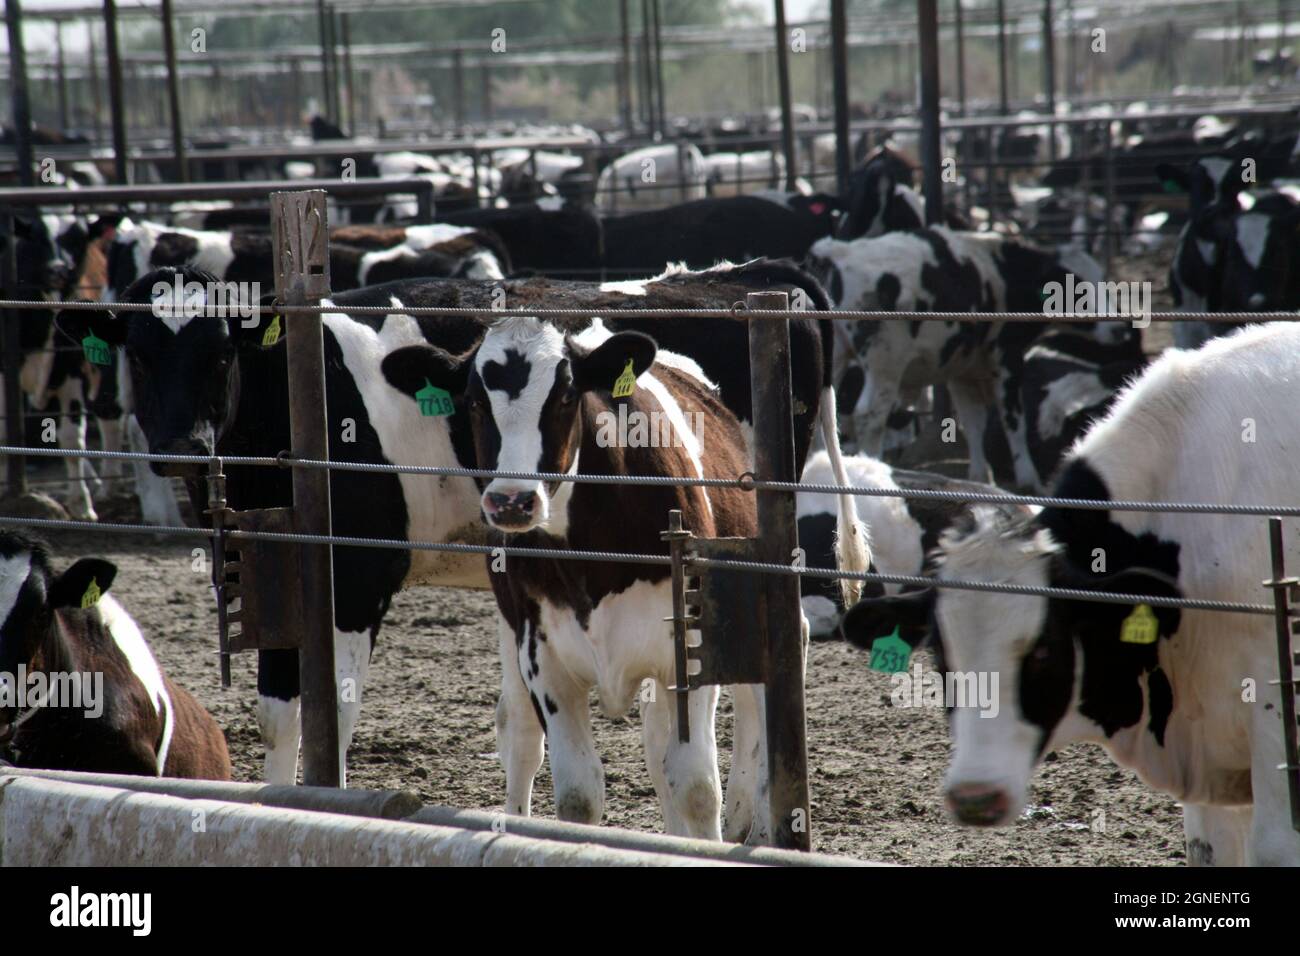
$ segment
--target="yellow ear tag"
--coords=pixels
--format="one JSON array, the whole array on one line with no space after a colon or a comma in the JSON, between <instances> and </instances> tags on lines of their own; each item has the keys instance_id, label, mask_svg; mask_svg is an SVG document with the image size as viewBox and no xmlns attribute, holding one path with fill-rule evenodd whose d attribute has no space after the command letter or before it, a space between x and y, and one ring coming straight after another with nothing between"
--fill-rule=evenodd
<instances>
[{"instance_id":1,"label":"yellow ear tag","mask_svg":"<svg viewBox=\"0 0 1300 956\"><path fill-rule=\"evenodd\" d=\"M80 606L83 610L92 607L97 603L101 596L101 591L97 584L96 579L92 578L81 600Z\"/></svg>"},{"instance_id":2,"label":"yellow ear tag","mask_svg":"<svg viewBox=\"0 0 1300 956\"><path fill-rule=\"evenodd\" d=\"M633 371L633 361L628 359L623 371L616 380L612 392L613 398L623 398L632 395L635 389L636 381L636 376Z\"/></svg>"},{"instance_id":3,"label":"yellow ear tag","mask_svg":"<svg viewBox=\"0 0 1300 956\"><path fill-rule=\"evenodd\" d=\"M275 314L271 322L267 327L264 332L261 343L263 347L269 347L275 345L279 340L282 334L281 319L280 314Z\"/></svg>"},{"instance_id":4,"label":"yellow ear tag","mask_svg":"<svg viewBox=\"0 0 1300 956\"><path fill-rule=\"evenodd\" d=\"M1144 604L1137 604L1133 611L1123 622L1121 627L1120 640L1125 643L1147 645L1157 642L1159 634L1158 622L1151 608Z\"/></svg>"}]
</instances>

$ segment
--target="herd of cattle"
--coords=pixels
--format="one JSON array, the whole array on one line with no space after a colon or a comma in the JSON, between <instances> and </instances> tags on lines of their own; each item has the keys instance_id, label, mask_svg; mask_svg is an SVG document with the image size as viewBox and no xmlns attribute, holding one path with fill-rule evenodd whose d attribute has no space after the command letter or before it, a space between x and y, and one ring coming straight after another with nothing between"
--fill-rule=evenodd
<instances>
[{"instance_id":1,"label":"herd of cattle","mask_svg":"<svg viewBox=\"0 0 1300 956\"><path fill-rule=\"evenodd\" d=\"M737 477L753 462L749 351L743 319L620 317L625 308L730 308L750 291L785 290L800 310L790 324L796 458L805 484L978 494L1009 486L1087 500L1288 503L1295 487L1284 451L1300 444L1300 420L1284 411L1300 380L1300 331L1268 323L1149 359L1138 321L1101 312L1091 323L1051 321L1045 289L1105 281L1086 244L1049 245L969 227L970 210L949 210L946 225L924 226L908 161L887 146L865 155L844 195L763 191L610 214L587 206L533 201L441 213L435 222L333 226L330 237L331 295L323 319L332 460L563 474ZM939 671L1002 675L997 716L954 707L946 802L962 823L1005 826L1021 813L1035 764L1068 742L1091 740L1183 804L1190 862L1300 863L1287 807L1272 631L1267 618L1145 606L1141 595L1256 601L1269 559L1259 521L1200 515L1044 508L811 491L798 495L799 541L810 567L1133 594L1135 606L1030 595L803 580L808 631L868 648L885 634L932 651ZM49 214L18 222L19 286L5 297L51 300L50 310L24 313L21 387L30 409L57 417L59 446L84 449L89 416L105 445L176 454L273 456L290 446L285 345L270 307L222 319L179 307L205 303L224 282L273 286L269 234L246 225L218 230L189 211L190 227L132 217ZM364 688L372 649L394 593L417 584L492 589L503 675L496 722L509 813L529 814L533 778L548 755L561 819L600 822L605 785L587 697L594 687L606 715L629 712L643 682L673 683L666 567L511 557L502 572L474 554L335 547L335 648L338 676ZM102 669L110 686L106 722L71 734L68 712L20 708L0 695L0 757L22 765L222 777L231 773L223 737L210 716L161 672L135 622L109 595L113 565L86 557L58 575L44 547L19 533L0 532L0 672ZM749 536L757 531L753 497L733 488L620 485L335 470L330 474L335 534L400 540L659 554L670 508L701 536ZM1238 145L1148 169L1148 176L1189 196L1169 280L1178 305L1192 311L1300 310L1300 207L1283 188L1254 187ZM761 843L769 841L762 688L737 686L732 768L723 794L713 729L718 688L690 692L691 741L682 743L668 694L640 695L646 761L669 833ZM297 653L259 652L259 715L270 782L296 781L300 735ZM889 466L881 454L914 438L934 387L946 386L956 419L934 423L954 443L958 424L970 455L967 481ZM198 514L207 502L201 467L157 462L134 473L147 523L181 523L170 479L182 478ZM289 505L293 499L287 470L230 466L227 493L234 510ZM1043 321L834 320L832 310L1036 312ZM672 442L606 441L599 422L643 416L670 422ZM70 459L68 512L92 520L99 470ZM410 307L502 307L509 317L410 316ZM155 304L153 311L59 311L59 299ZM362 706L360 692L339 707L341 759L345 757ZM93 335L113 350L110 365L89 364L76 344ZM428 416L416 396L431 387L447 393L450 414ZM545 308L579 309L588 319L536 318ZM1010 453L1006 473L985 449L1001 439ZM616 162L596 189L622 189ZM180 303L175 290L198 287L201 301ZM1154 617L1153 630L1133 629L1138 612Z\"/></svg>"}]
</instances>

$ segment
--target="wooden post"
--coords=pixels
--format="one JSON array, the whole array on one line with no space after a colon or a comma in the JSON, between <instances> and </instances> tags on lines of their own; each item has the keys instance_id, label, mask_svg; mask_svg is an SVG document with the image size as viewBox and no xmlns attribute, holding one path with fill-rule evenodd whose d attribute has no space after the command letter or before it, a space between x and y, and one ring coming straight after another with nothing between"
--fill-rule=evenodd
<instances>
[{"instance_id":1,"label":"wooden post","mask_svg":"<svg viewBox=\"0 0 1300 956\"><path fill-rule=\"evenodd\" d=\"M776 847L811 850L804 699L804 656L799 577L792 575L766 574L764 580L767 646L766 725L772 840ZM795 481L790 364L789 295L785 292L747 293L746 309L755 314L748 322L755 453L754 472L759 480ZM798 543L794 493L761 490L757 493L758 561L788 564Z\"/></svg>"},{"instance_id":2,"label":"wooden post","mask_svg":"<svg viewBox=\"0 0 1300 956\"><path fill-rule=\"evenodd\" d=\"M334 609L331 547L327 545L301 545L299 566L303 597L303 637L299 661L301 691L304 785L343 786L338 729L338 706L334 651ZM271 193L273 252L277 301L286 305L314 305L329 294L328 228L324 190ZM286 317L292 453L297 458L320 460L329 458L321 315L296 313ZM296 533L327 535L332 529L329 474L327 470L295 468L293 472L294 526Z\"/></svg>"}]
</instances>

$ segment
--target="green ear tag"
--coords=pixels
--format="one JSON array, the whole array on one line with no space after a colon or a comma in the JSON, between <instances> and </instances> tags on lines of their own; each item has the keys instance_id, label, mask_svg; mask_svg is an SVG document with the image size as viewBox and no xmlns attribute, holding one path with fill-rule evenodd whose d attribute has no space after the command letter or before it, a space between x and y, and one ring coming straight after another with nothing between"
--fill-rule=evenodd
<instances>
[{"instance_id":1,"label":"green ear tag","mask_svg":"<svg viewBox=\"0 0 1300 956\"><path fill-rule=\"evenodd\" d=\"M633 361L628 359L623 371L616 380L612 392L613 398L623 398L632 395L635 389L636 377L633 371Z\"/></svg>"},{"instance_id":2,"label":"green ear tag","mask_svg":"<svg viewBox=\"0 0 1300 956\"><path fill-rule=\"evenodd\" d=\"M1182 191L1181 187L1175 182L1171 180L1163 180L1162 183L1163 188L1166 193L1177 193Z\"/></svg>"},{"instance_id":3,"label":"green ear tag","mask_svg":"<svg viewBox=\"0 0 1300 956\"><path fill-rule=\"evenodd\" d=\"M453 414L454 408L450 394L446 391L433 385L426 379L426 386L415 393L415 397L419 405L421 415L428 417L438 417L449 416Z\"/></svg>"},{"instance_id":4,"label":"green ear tag","mask_svg":"<svg viewBox=\"0 0 1300 956\"><path fill-rule=\"evenodd\" d=\"M282 334L281 319L280 314L275 314L264 332L261 343L263 347L269 347L275 345L279 340Z\"/></svg>"},{"instance_id":5,"label":"green ear tag","mask_svg":"<svg viewBox=\"0 0 1300 956\"><path fill-rule=\"evenodd\" d=\"M95 336L92 332L82 339L83 352L87 361L94 365L107 366L111 364L109 347L107 342Z\"/></svg>"},{"instance_id":6,"label":"green ear tag","mask_svg":"<svg viewBox=\"0 0 1300 956\"><path fill-rule=\"evenodd\" d=\"M97 584L96 579L92 578L81 600L80 606L83 610L92 607L97 603L101 596L101 591Z\"/></svg>"},{"instance_id":7,"label":"green ear tag","mask_svg":"<svg viewBox=\"0 0 1300 956\"><path fill-rule=\"evenodd\" d=\"M1121 627L1120 640L1125 643L1147 645L1157 642L1159 634L1158 622L1151 608L1144 604L1137 604L1133 611L1123 622Z\"/></svg>"},{"instance_id":8,"label":"green ear tag","mask_svg":"<svg viewBox=\"0 0 1300 956\"><path fill-rule=\"evenodd\" d=\"M876 638L871 646L870 670L891 674L906 671L913 648L900 637L900 627L896 627L891 634Z\"/></svg>"}]
</instances>

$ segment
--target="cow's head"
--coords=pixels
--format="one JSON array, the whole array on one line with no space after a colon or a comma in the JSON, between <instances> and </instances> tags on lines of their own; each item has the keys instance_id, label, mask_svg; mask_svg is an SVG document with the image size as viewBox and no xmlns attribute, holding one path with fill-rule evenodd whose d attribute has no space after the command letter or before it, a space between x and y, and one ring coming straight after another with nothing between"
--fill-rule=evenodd
<instances>
[{"instance_id":1,"label":"cow's head","mask_svg":"<svg viewBox=\"0 0 1300 956\"><path fill-rule=\"evenodd\" d=\"M1300 207L1283 194L1272 194L1259 199L1250 210L1238 212L1219 225L1223 261L1218 306L1221 311L1256 311L1293 310L1300 306Z\"/></svg>"},{"instance_id":2,"label":"cow's head","mask_svg":"<svg viewBox=\"0 0 1300 956\"><path fill-rule=\"evenodd\" d=\"M97 558L82 558L59 575L52 570L48 553L43 544L16 532L0 531L0 680L15 680L20 665L29 671L37 667L46 671L71 669L74 663L68 658L59 634L53 627L53 614L60 609L90 607L110 586L117 572L114 564ZM0 694L0 750L9 741L18 711L13 694Z\"/></svg>"},{"instance_id":3,"label":"cow's head","mask_svg":"<svg viewBox=\"0 0 1300 956\"><path fill-rule=\"evenodd\" d=\"M898 186L912 187L914 180L913 167L901 155L885 147L880 147L850 174L846 199L847 214L840 223L836 238L847 239L878 236L887 230L885 218ZM914 227L922 226L924 221L918 221Z\"/></svg>"},{"instance_id":4,"label":"cow's head","mask_svg":"<svg viewBox=\"0 0 1300 956\"><path fill-rule=\"evenodd\" d=\"M121 347L126 359L134 412L153 454L211 455L237 409L239 397L238 354L242 348L261 349L265 333L274 316L271 308L261 307L245 318L235 303L226 302L219 315L203 315L205 308L219 306L224 300L213 297L213 290L227 288L210 274L196 269L180 270L169 267L152 271L128 287L121 301L153 305L150 311L121 311L113 314L66 311L59 316L59 325L78 342L91 333L112 347ZM191 475L201 466L154 462L151 466L159 475Z\"/></svg>"},{"instance_id":5,"label":"cow's head","mask_svg":"<svg viewBox=\"0 0 1300 956\"><path fill-rule=\"evenodd\" d=\"M1049 750L1077 740L1105 740L1126 729L1152 734L1160 746L1173 696L1168 680L1158 666L1159 641L1173 636L1179 625L1179 611L1158 607L1059 600L1036 595L946 588L861 602L847 613L843 626L847 639L864 648L897 625L902 638L916 644L925 628L932 627L941 672L997 678L996 708L957 707L949 710L954 747L945 782L946 805L960 822L979 826L1003 826L1015 820L1025 804L1032 771ZM1178 596L1175 547L1171 575L1169 546L1126 534L1103 512L1055 512L1032 520L976 505L968 521L950 530L940 541L936 576L941 580L1082 589L1146 596ZM1142 642L1133 642L1132 616L1149 612L1154 620ZM1103 550L1112 567L1108 572L1100 569L1093 547Z\"/></svg>"},{"instance_id":6,"label":"cow's head","mask_svg":"<svg viewBox=\"0 0 1300 956\"><path fill-rule=\"evenodd\" d=\"M593 347L587 347L549 323L530 317L513 317L496 322L475 352L457 358L431 346L413 346L397 350L385 358L381 366L390 385L416 398L429 385L454 395L464 393L472 425L479 467L503 472L576 473L587 392L610 391L629 364L635 377L649 369L657 350L654 341L641 333L625 332L612 335ZM555 522L559 502L571 492L571 484L523 478L497 477L486 483L480 504L490 525L509 534L542 529L562 534L562 524Z\"/></svg>"},{"instance_id":7,"label":"cow's head","mask_svg":"<svg viewBox=\"0 0 1300 956\"><path fill-rule=\"evenodd\" d=\"M1231 157L1224 155L1209 155L1182 166L1162 163L1155 167L1155 176L1166 191L1187 194L1189 212L1194 218L1213 204L1222 204L1229 209L1236 206L1238 196L1245 187L1240 162Z\"/></svg>"}]
</instances>

